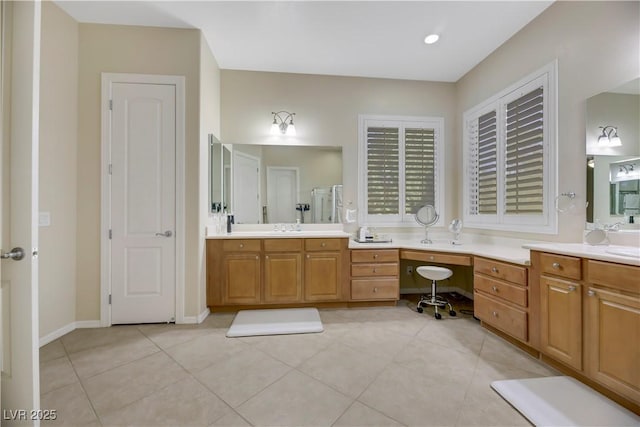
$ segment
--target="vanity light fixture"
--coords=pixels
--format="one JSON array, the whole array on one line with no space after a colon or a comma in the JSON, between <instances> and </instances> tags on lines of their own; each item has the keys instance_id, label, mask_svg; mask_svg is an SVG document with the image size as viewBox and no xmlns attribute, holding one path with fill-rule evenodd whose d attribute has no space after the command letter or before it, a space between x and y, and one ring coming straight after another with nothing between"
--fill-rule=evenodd
<instances>
[{"instance_id":1,"label":"vanity light fixture","mask_svg":"<svg viewBox=\"0 0 640 427\"><path fill-rule=\"evenodd\" d=\"M430 34L425 37L424 42L426 44L432 44L436 43L439 39L439 35L437 34Z\"/></svg>"},{"instance_id":2,"label":"vanity light fixture","mask_svg":"<svg viewBox=\"0 0 640 427\"><path fill-rule=\"evenodd\" d=\"M271 127L271 134L277 135L279 133L283 135L294 136L296 135L296 131L295 126L293 120L293 116L295 116L295 113L290 113L286 111L280 111L278 112L272 112L273 117L273 121Z\"/></svg>"},{"instance_id":3,"label":"vanity light fixture","mask_svg":"<svg viewBox=\"0 0 640 427\"><path fill-rule=\"evenodd\" d=\"M598 138L598 145L605 147L616 147L622 145L621 140L617 133L617 127L608 125L606 126L599 126L599 128L603 130L601 134Z\"/></svg>"}]
</instances>

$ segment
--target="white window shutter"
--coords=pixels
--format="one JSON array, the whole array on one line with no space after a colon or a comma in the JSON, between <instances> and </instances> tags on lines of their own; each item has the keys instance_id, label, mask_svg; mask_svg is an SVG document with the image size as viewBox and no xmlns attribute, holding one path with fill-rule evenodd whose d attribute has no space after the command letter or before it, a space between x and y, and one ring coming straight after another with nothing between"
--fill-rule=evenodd
<instances>
[{"instance_id":1,"label":"white window shutter","mask_svg":"<svg viewBox=\"0 0 640 427\"><path fill-rule=\"evenodd\" d=\"M398 214L399 204L399 142L399 127L386 127L372 126L367 128L367 178L368 214L381 215Z\"/></svg>"}]
</instances>

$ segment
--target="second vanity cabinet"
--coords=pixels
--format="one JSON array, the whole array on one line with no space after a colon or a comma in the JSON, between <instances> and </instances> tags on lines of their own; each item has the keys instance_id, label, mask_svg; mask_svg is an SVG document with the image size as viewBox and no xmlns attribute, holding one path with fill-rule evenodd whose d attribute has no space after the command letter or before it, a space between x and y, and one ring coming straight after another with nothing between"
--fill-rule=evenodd
<instances>
[{"instance_id":1,"label":"second vanity cabinet","mask_svg":"<svg viewBox=\"0 0 640 427\"><path fill-rule=\"evenodd\" d=\"M536 272L532 279L540 283L540 351L550 358L561 363L608 390L640 407L640 267L558 254L531 251L532 270Z\"/></svg>"},{"instance_id":2,"label":"second vanity cabinet","mask_svg":"<svg viewBox=\"0 0 640 427\"><path fill-rule=\"evenodd\" d=\"M541 351L558 360L578 370L582 369L582 286L581 282L582 272L581 258L554 254L540 253L537 257L541 269L540 284L540 341Z\"/></svg>"}]
</instances>

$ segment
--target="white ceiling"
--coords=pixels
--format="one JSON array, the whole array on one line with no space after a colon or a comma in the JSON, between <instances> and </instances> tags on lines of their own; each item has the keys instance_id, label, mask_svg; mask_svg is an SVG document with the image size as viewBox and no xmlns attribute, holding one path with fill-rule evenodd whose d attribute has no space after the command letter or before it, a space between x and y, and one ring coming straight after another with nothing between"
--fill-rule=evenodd
<instances>
[{"instance_id":1,"label":"white ceiling","mask_svg":"<svg viewBox=\"0 0 640 427\"><path fill-rule=\"evenodd\" d=\"M335 75L455 82L549 6L553 1L351 1L76 1L60 1L55 2L79 22L190 28L198 28L202 30L220 67L226 69ZM434 45L424 45L423 38L433 32L440 34L440 41Z\"/></svg>"}]
</instances>

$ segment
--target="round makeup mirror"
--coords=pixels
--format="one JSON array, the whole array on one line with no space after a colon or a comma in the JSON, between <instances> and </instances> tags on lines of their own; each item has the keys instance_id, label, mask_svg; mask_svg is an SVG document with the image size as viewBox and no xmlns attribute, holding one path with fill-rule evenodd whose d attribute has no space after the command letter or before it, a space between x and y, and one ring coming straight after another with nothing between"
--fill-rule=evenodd
<instances>
[{"instance_id":1,"label":"round makeup mirror","mask_svg":"<svg viewBox=\"0 0 640 427\"><path fill-rule=\"evenodd\" d=\"M438 213L436 211L434 206L428 204L419 208L415 214L416 222L425 227L425 238L420 242L430 244L433 242L428 238L428 228L433 225L438 221L439 217Z\"/></svg>"}]
</instances>

